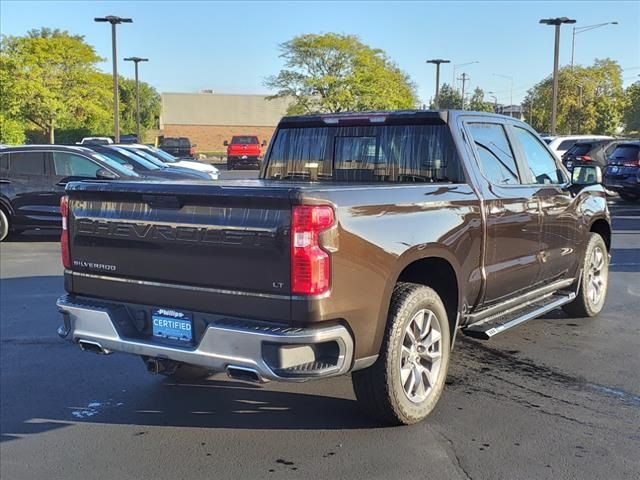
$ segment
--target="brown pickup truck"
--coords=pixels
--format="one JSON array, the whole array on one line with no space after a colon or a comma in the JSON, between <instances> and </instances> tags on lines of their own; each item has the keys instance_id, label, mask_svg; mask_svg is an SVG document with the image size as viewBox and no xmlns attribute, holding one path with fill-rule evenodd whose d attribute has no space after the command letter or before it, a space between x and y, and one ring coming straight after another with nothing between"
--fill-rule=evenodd
<instances>
[{"instance_id":1,"label":"brown pickup truck","mask_svg":"<svg viewBox=\"0 0 640 480\"><path fill-rule=\"evenodd\" d=\"M456 332L485 339L561 306L568 315L584 318L598 314L605 303L611 233L609 213L598 167L578 167L570 175L529 126L509 117L481 113L450 111L402 111L289 117L280 122L257 180L186 183L182 182L86 181L69 184L61 206L63 216L62 251L67 293L57 303L64 322L57 332L86 350L98 353L125 352L143 357L149 371L184 378L224 371L233 378L262 382L270 380L293 382L351 373L356 396L366 410L385 423L410 424L425 418L434 407L442 392Z\"/></svg>"}]
</instances>

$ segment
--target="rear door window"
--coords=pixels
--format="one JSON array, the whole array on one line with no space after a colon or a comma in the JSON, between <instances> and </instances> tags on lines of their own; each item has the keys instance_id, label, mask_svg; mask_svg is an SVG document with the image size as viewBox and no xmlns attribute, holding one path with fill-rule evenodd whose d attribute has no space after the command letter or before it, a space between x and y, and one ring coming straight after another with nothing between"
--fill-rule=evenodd
<instances>
[{"instance_id":1,"label":"rear door window","mask_svg":"<svg viewBox=\"0 0 640 480\"><path fill-rule=\"evenodd\" d=\"M15 174L40 175L45 175L45 163L47 152L12 152L10 155L10 171Z\"/></svg>"},{"instance_id":2,"label":"rear door window","mask_svg":"<svg viewBox=\"0 0 640 480\"><path fill-rule=\"evenodd\" d=\"M65 152L53 152L53 159L55 174L59 176L68 177L75 177L96 178L96 173L102 167L88 158L82 156Z\"/></svg>"},{"instance_id":3,"label":"rear door window","mask_svg":"<svg viewBox=\"0 0 640 480\"><path fill-rule=\"evenodd\" d=\"M514 155L508 140L503 126L499 124L483 123L468 123L467 127L472 137L479 160L481 169L485 177L492 183L498 185L515 185L520 183L520 179L518 170Z\"/></svg>"}]
</instances>

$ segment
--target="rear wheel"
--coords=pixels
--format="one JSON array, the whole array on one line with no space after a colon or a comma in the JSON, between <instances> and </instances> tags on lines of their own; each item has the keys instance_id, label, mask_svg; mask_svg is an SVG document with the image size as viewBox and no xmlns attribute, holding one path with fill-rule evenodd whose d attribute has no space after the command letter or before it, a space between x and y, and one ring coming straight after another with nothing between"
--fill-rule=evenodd
<instances>
[{"instance_id":1,"label":"rear wheel","mask_svg":"<svg viewBox=\"0 0 640 480\"><path fill-rule=\"evenodd\" d=\"M8 216L0 207L0 241L3 241L7 236L9 232L9 221Z\"/></svg>"},{"instance_id":2,"label":"rear wheel","mask_svg":"<svg viewBox=\"0 0 640 480\"><path fill-rule=\"evenodd\" d=\"M442 392L449 363L450 345L449 323L445 307L437 293L429 287L410 283L399 283L394 290L385 334L379 357L375 364L367 369L354 372L352 378L355 394L364 409L375 418L389 424L412 424L423 420L434 408Z\"/></svg>"},{"instance_id":3,"label":"rear wheel","mask_svg":"<svg viewBox=\"0 0 640 480\"><path fill-rule=\"evenodd\" d=\"M570 303L563 306L563 310L568 314L573 317L581 318L586 317L592 317L600 313L604 305L606 298L608 283L608 266L609 268L608 252L603 238L596 233L591 233L584 255L582 267L583 269L576 298Z\"/></svg>"}]
</instances>

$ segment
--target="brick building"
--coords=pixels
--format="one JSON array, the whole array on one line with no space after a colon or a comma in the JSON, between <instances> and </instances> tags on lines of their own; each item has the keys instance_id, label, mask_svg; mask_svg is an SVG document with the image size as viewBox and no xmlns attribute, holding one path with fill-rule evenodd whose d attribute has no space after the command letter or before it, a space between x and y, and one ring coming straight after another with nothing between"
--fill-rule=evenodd
<instances>
[{"instance_id":1,"label":"brick building","mask_svg":"<svg viewBox=\"0 0 640 480\"><path fill-rule=\"evenodd\" d=\"M269 141L279 120L286 112L290 100L281 98L269 100L263 95L247 95L204 93L162 93L162 111L160 119L161 134L167 137L188 137L199 152L222 152L225 148L223 144L224 140L230 140L233 135L253 134L258 136L260 141L265 140Z\"/></svg>"}]
</instances>

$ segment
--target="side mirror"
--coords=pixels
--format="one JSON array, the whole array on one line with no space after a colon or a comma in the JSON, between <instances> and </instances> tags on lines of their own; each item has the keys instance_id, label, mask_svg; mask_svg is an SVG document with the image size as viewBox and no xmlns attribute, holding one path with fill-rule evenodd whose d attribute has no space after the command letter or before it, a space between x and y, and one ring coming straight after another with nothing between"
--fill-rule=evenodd
<instances>
[{"instance_id":1,"label":"side mirror","mask_svg":"<svg viewBox=\"0 0 640 480\"><path fill-rule=\"evenodd\" d=\"M603 184L603 177L602 170L599 166L593 165L584 165L582 166L575 166L572 171L572 176L571 181L573 185L584 186L599 184Z\"/></svg>"},{"instance_id":2,"label":"side mirror","mask_svg":"<svg viewBox=\"0 0 640 480\"><path fill-rule=\"evenodd\" d=\"M263 140L261 145L263 146L263 147L267 145L267 141L265 140Z\"/></svg>"},{"instance_id":3,"label":"side mirror","mask_svg":"<svg viewBox=\"0 0 640 480\"><path fill-rule=\"evenodd\" d=\"M223 142L223 146L228 146L229 144L227 140L224 140Z\"/></svg>"},{"instance_id":4,"label":"side mirror","mask_svg":"<svg viewBox=\"0 0 640 480\"><path fill-rule=\"evenodd\" d=\"M102 168L96 172L96 177L97 179L106 180L114 180L118 178L118 176L112 172L106 169Z\"/></svg>"}]
</instances>

